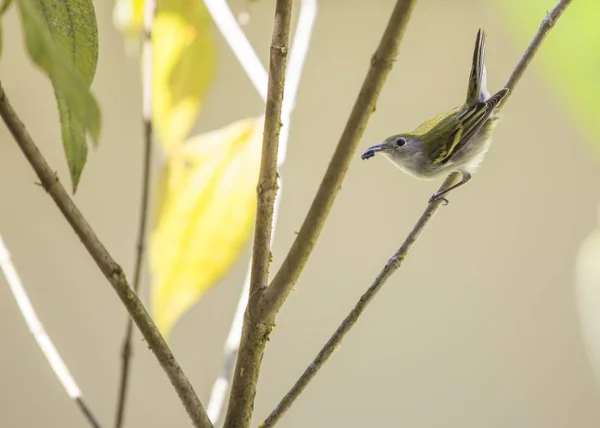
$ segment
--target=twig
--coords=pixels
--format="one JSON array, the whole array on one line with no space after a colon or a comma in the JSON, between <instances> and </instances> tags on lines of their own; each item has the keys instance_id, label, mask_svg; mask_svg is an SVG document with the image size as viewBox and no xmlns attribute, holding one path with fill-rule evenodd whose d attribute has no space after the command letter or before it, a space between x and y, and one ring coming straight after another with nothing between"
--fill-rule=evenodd
<instances>
[{"instance_id":1,"label":"twig","mask_svg":"<svg viewBox=\"0 0 600 428\"><path fill-rule=\"evenodd\" d=\"M310 44L313 29L317 13L317 0L302 0L286 73L285 88L282 109L282 120L283 124L280 137L279 150L277 165L278 169L285 164L291 119L291 114L294 108L300 80ZM219 375L213 386L207 412L213 424L220 420L224 402L229 385L241 339L244 313L248 300L252 263L250 259L247 273L223 352L223 361ZM283 181L280 174L278 181L279 190L275 201L273 221L273 233L271 237L271 246L276 229L282 192ZM242 64L246 56L257 56L246 52L236 50L235 45L230 46ZM265 88L267 75L265 70Z\"/></svg>"},{"instance_id":2,"label":"twig","mask_svg":"<svg viewBox=\"0 0 600 428\"><path fill-rule=\"evenodd\" d=\"M542 21L535 35L510 76L505 86L505 87L511 89L509 93L504 99L501 104L502 106L514 91L514 89L532 60L540 46L552 27L553 27L562 14L573 0L560 0L552 10L546 16Z\"/></svg>"},{"instance_id":3,"label":"twig","mask_svg":"<svg viewBox=\"0 0 600 428\"><path fill-rule=\"evenodd\" d=\"M280 131L282 126L281 117L285 79L286 64L289 47L289 38L292 10L292 0L277 0L273 36L270 51L270 56L268 90L266 105L261 162L257 188L257 210L253 244L252 265L250 288L250 295L268 285L269 267L271 259L270 246L272 231L274 204L278 189L277 176L277 163Z\"/></svg>"},{"instance_id":4,"label":"twig","mask_svg":"<svg viewBox=\"0 0 600 428\"><path fill-rule=\"evenodd\" d=\"M228 6L226 0L204 0L206 6L213 20L236 56L242 67L253 84L261 97L265 102L267 99L267 91L268 77L265 69L259 58L237 21L231 10Z\"/></svg>"},{"instance_id":5,"label":"twig","mask_svg":"<svg viewBox=\"0 0 600 428\"><path fill-rule=\"evenodd\" d=\"M10 253L6 247L0 235L0 267L16 301L19 309L31 333L47 360L52 370L55 374L66 391L68 396L75 402L92 427L96 428L100 428L100 424L87 404L84 402L81 391L44 328L36 313L23 285L16 269L11 259Z\"/></svg>"},{"instance_id":6,"label":"twig","mask_svg":"<svg viewBox=\"0 0 600 428\"><path fill-rule=\"evenodd\" d=\"M283 398L277 406L260 426L260 428L268 428L274 426L286 412L333 353L347 332L353 327L364 310L390 276L400 267L409 251L437 210L442 202L441 200L435 200L429 204L417 223L400 248L390 259L374 281L328 341L291 389ZM452 173L443 183L439 190L446 189L458 181L459 173Z\"/></svg>"},{"instance_id":7,"label":"twig","mask_svg":"<svg viewBox=\"0 0 600 428\"><path fill-rule=\"evenodd\" d=\"M153 134L152 117L152 96L153 62L152 32L156 10L156 0L146 0L144 4L144 22L143 29L144 33L142 79L142 110L144 130L144 146L141 205L140 209L135 264L134 263L133 290L138 293L140 284L145 245L147 217L150 188L150 168L152 152L152 138ZM115 428L123 427L124 414L126 406L129 378L130 364L132 353L133 321L129 316L126 322L126 330L121 353L121 372L117 404L117 409L115 421Z\"/></svg>"},{"instance_id":8,"label":"twig","mask_svg":"<svg viewBox=\"0 0 600 428\"><path fill-rule=\"evenodd\" d=\"M45 190L52 198L102 272L108 280L138 327L147 343L166 373L195 426L199 428L212 428L212 424L208 418L204 409L193 388L149 314L137 295L130 286L122 269L108 252L67 192L55 173L50 167L29 134L8 100L0 83L0 114L20 148L36 173Z\"/></svg>"},{"instance_id":9,"label":"twig","mask_svg":"<svg viewBox=\"0 0 600 428\"><path fill-rule=\"evenodd\" d=\"M346 334L354 325L360 316L387 280L401 265L409 251L429 222L440 205L440 200L429 203L426 209L400 248L388 262L372 284L362 296L355 306L294 385L267 418L259 427L264 428L272 427L284 414L298 397L340 344ZM518 81L531 61L544 38L572 0L561 0L555 7L544 19L532 41L511 75L505 87L509 88L512 92ZM449 187L459 179L459 173L451 173L439 189L440 192Z\"/></svg>"},{"instance_id":10,"label":"twig","mask_svg":"<svg viewBox=\"0 0 600 428\"><path fill-rule=\"evenodd\" d=\"M268 77L267 72L229 7L226 0L203 0L213 20L248 76L261 98L266 102L267 94ZM236 309L224 347L222 365L218 376L213 385L207 409L207 414L214 425L221 419L223 408L240 343L243 323L243 318L248 300L252 262L252 258L249 262L248 268ZM277 204L274 215L274 225L278 215ZM281 141L281 145L285 146L287 141Z\"/></svg>"},{"instance_id":11,"label":"twig","mask_svg":"<svg viewBox=\"0 0 600 428\"><path fill-rule=\"evenodd\" d=\"M261 298L268 281L271 253L270 248L275 201L278 188L277 162L284 88L287 55L289 50L289 38L292 10L292 0L277 0L275 11L274 26L270 52L268 91L266 104L261 163L257 188L257 210L254 234L249 298L243 326L240 348L234 373L225 423L225 427L236 428L244 428L250 425L259 371L267 339L273 324L265 321L261 314Z\"/></svg>"},{"instance_id":12,"label":"twig","mask_svg":"<svg viewBox=\"0 0 600 428\"><path fill-rule=\"evenodd\" d=\"M374 111L377 99L397 55L398 49L415 0L397 0L396 4L390 18L379 45L371 60L371 65L324 177L299 232L282 264L265 293L265 304L267 311L272 313L273 318L291 291L306 263L315 245L340 188L341 184L371 115Z\"/></svg>"}]
</instances>

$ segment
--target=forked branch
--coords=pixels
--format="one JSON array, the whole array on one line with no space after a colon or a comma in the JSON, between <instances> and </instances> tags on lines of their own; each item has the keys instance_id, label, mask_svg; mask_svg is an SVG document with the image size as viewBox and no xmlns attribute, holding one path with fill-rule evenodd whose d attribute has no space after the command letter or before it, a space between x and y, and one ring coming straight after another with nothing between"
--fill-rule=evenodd
<instances>
[{"instance_id":1,"label":"forked branch","mask_svg":"<svg viewBox=\"0 0 600 428\"><path fill-rule=\"evenodd\" d=\"M355 324L362 313L384 284L401 265L408 253L428 224L440 205L440 199L430 202L414 227L399 249L389 260L372 284L362 296L350 313L343 321L315 358L294 385L262 424L260 428L268 428L273 426L284 414L298 397L340 344L345 336ZM510 89L511 93L533 58L547 34L568 6L572 0L561 0L543 20L533 39L512 73L505 87ZM444 182L438 191L443 191L458 181L459 173L451 173Z\"/></svg>"}]
</instances>

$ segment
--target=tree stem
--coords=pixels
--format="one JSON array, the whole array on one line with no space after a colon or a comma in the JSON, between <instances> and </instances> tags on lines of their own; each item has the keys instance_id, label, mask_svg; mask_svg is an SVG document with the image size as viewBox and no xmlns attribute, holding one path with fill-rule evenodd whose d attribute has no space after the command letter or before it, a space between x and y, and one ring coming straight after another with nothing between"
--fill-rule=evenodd
<instances>
[{"instance_id":1,"label":"tree stem","mask_svg":"<svg viewBox=\"0 0 600 428\"><path fill-rule=\"evenodd\" d=\"M245 314L239 352L233 378L229 403L224 426L228 428L245 428L250 426L258 378L265 347L273 325L262 309L262 296L267 285L269 277L269 266L271 262L271 239L273 223L274 205L278 188L277 163L284 87L287 56L289 51L289 39L292 10L292 0L277 0L275 11L274 26L270 51L269 73L261 163L257 188L257 211L254 236L250 285L250 294Z\"/></svg>"}]
</instances>

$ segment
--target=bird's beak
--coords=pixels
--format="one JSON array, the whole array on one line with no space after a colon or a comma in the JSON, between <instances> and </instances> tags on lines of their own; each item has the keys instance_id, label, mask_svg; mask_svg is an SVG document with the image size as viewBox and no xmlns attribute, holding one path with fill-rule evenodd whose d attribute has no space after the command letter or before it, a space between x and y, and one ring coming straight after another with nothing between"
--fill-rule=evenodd
<instances>
[{"instance_id":1,"label":"bird's beak","mask_svg":"<svg viewBox=\"0 0 600 428\"><path fill-rule=\"evenodd\" d=\"M361 155L361 159L365 160L375 156L375 153L378 152L385 150L387 148L387 144L385 143L380 143L382 144L377 144L370 147Z\"/></svg>"}]
</instances>

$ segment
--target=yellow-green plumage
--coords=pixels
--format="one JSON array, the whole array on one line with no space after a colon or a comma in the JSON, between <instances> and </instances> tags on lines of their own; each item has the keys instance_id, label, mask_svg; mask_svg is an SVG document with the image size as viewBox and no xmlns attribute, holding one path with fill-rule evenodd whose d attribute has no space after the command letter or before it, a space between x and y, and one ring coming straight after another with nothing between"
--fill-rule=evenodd
<instances>
[{"instance_id":1,"label":"yellow-green plumage","mask_svg":"<svg viewBox=\"0 0 600 428\"><path fill-rule=\"evenodd\" d=\"M463 178L460 183L435 197L440 198L450 190L469 181L471 174L478 166L489 147L491 134L498 121L497 107L508 92L507 88L502 89L491 97L487 90L484 60L485 52L485 33L479 29L475 46L465 103L445 113L435 116L417 127L413 132L389 136L383 143L370 147L361 157L366 160L379 151L398 168L415 177L423 179L431 179L443 174L454 171L461 171Z\"/></svg>"}]
</instances>

